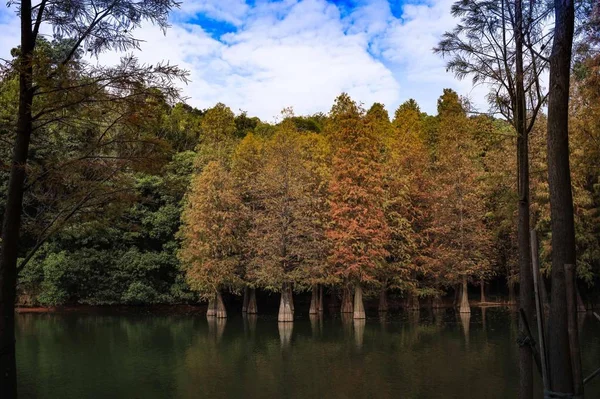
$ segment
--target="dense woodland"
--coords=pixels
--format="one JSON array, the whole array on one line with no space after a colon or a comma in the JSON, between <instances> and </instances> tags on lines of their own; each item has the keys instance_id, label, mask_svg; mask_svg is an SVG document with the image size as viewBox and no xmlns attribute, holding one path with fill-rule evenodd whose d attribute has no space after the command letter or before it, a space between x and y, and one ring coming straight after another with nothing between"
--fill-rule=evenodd
<instances>
[{"instance_id":1,"label":"dense woodland","mask_svg":"<svg viewBox=\"0 0 600 399\"><path fill-rule=\"evenodd\" d=\"M182 103L172 106L158 93L146 93L135 101L119 104L97 101L70 109L59 121L48 120L32 144L29 187L25 197L25 217L18 292L23 305L194 303L224 291L241 295L252 288L274 292L336 291L347 307L352 292L360 290L386 307L386 293L402 299L408 307L435 303L447 294L483 286L492 281L506 285L507 301L514 302L519 276L516 257L516 161L514 128L503 120L469 111L469 104L449 88L438 99L438 115L426 115L412 99L390 114L380 103L365 108L342 93L327 114L296 116L286 108L275 123L267 123L219 104L207 110L196 110ZM600 234L599 230L600 181L599 57L581 60L573 80L570 133L580 289L590 300L600 272ZM539 233L542 268L547 273L551 255L547 172L545 153L546 118L540 116L530 137L532 224ZM2 125L14 124L16 79L7 75L1 83ZM48 43L38 49L41 67L52 68L52 54L61 50L60 43ZM74 62L65 80L86 80L86 70ZM1 151L8 154L11 131L5 128ZM6 188L8 173L2 172L2 187Z\"/></svg>"}]
</instances>

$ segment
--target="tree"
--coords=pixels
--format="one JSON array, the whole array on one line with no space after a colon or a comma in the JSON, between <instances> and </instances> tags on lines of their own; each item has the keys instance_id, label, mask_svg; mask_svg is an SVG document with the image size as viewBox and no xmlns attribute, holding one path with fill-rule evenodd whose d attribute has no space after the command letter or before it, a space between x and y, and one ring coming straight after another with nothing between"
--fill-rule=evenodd
<instances>
[{"instance_id":1,"label":"tree","mask_svg":"<svg viewBox=\"0 0 600 399\"><path fill-rule=\"evenodd\" d=\"M386 222L382 202L384 193L379 184L383 177L382 163L380 158L382 142L373 123L366 123L363 111L346 94L342 94L336 100L330 114L330 122L327 128L333 150L332 175L329 187L331 220L327 235L331 243L331 252L329 262L346 284L354 285L355 292L354 311L354 318L361 319L365 317L362 299L362 285L377 282L377 271L388 255L385 246L389 239L389 229Z\"/></svg>"},{"instance_id":2,"label":"tree","mask_svg":"<svg viewBox=\"0 0 600 399\"><path fill-rule=\"evenodd\" d=\"M226 289L237 290L241 285L242 270L241 270L242 242L245 218L245 209L230 173L219 162L210 161L201 174L193 179L187 198L187 205L182 215L183 225L181 230L182 246L179 256L186 267L186 278L191 288L209 301L209 306L216 303L216 317L226 317L226 312L221 297L221 290Z\"/></svg>"},{"instance_id":3,"label":"tree","mask_svg":"<svg viewBox=\"0 0 600 399\"><path fill-rule=\"evenodd\" d=\"M291 111L284 110L282 122L277 127L275 134L264 143L264 164L256 179L258 203L252 209L252 224L248 239L252 247L248 270L248 276L251 281L269 290L282 293L278 320L284 322L293 321L294 308L292 294L294 285L303 283L303 268L314 268L313 264L323 256L323 240L320 240L315 225L313 201L316 197L311 189L315 188L307 165L301 153L301 135L297 130L292 119Z\"/></svg>"},{"instance_id":4,"label":"tree","mask_svg":"<svg viewBox=\"0 0 600 399\"><path fill-rule=\"evenodd\" d=\"M554 4L555 18L554 36L550 66L547 149L548 153L548 179L550 195L552 238L552 281L550 323L552 330L549 341L550 379L553 391L583 395L583 390L576 324L574 333L568 330L569 316L577 317L573 313L574 309L568 309L568 302L576 303L576 298L567 298L567 279L574 285L575 279L574 274L565 272L565 265L576 265L575 231L569 157L569 137L568 133L570 82L575 13L574 2L569 0L565 1L556 0Z\"/></svg>"},{"instance_id":5,"label":"tree","mask_svg":"<svg viewBox=\"0 0 600 399\"><path fill-rule=\"evenodd\" d=\"M164 29L167 25L167 14L176 3L172 1L156 0L143 3L123 1L109 3L92 0L78 1L75 5L71 2L50 2L43 0L35 6L28 0L16 2L21 23L21 40L18 59L14 66L19 76L19 104L6 204L2 230L2 250L0 259L0 388L8 398L16 397L16 368L14 338L14 306L16 291L17 265L24 185L26 179L28 154L32 135L40 117L50 114L56 107L49 108L42 114L33 114L34 98L48 94L46 88L54 84L57 91L68 92L67 88L61 85L61 72L68 67L74 56L82 47L95 55L110 49L126 50L137 47L138 42L130 32L144 21L155 23ZM58 68L45 76L38 76L34 67L34 56L40 30L44 24L50 25L58 39L71 39L71 44ZM130 64L112 69L99 68L97 79L90 79L95 84L114 85L116 94L126 95L119 88L118 82L151 81L161 75L163 79L172 76L173 71L162 68L145 70ZM72 104L67 102L60 105L62 109Z\"/></svg>"},{"instance_id":6,"label":"tree","mask_svg":"<svg viewBox=\"0 0 600 399\"><path fill-rule=\"evenodd\" d=\"M485 0L463 0L453 3L452 14L462 20L452 32L447 32L435 51L452 57L447 66L460 78L472 76L474 84L481 83L491 84L492 90L488 98L493 112L500 113L512 124L517 134L518 222L519 275L520 281L520 305L524 310L528 320L533 320L533 279L530 264L529 223L529 187L528 136L547 97L543 90L540 77L548 65L548 45L552 37L552 29L547 29L548 17L551 11L544 2L524 2L520 0L489 1ZM533 398L533 364L531 348L522 345L520 352L521 377L520 398ZM525 335L525 328L521 323L520 334Z\"/></svg>"},{"instance_id":7,"label":"tree","mask_svg":"<svg viewBox=\"0 0 600 399\"><path fill-rule=\"evenodd\" d=\"M423 230L426 211L430 206L430 196L427 189L430 185L429 176L430 157L426 145L423 117L415 100L411 99L399 106L392 123L394 128L393 135L387 143L389 153L386 158L384 187L386 199L384 205L387 221L391 234L388 249L389 255L387 261L392 267L392 272L386 275L391 278L391 287L401 290L408 295L410 307L418 308L420 296L437 296L437 292L426 287L422 278L426 270L426 264L423 260L423 250L426 245L426 238Z\"/></svg>"},{"instance_id":8,"label":"tree","mask_svg":"<svg viewBox=\"0 0 600 399\"><path fill-rule=\"evenodd\" d=\"M485 223L486 212L482 182L483 170L477 156L477 146L473 139L471 121L467 118L457 94L450 90L445 90L438 102L438 114L440 121L439 155L433 171L437 184L431 193L433 198L431 211L436 216L426 232L430 235L429 246L429 254L431 261L431 267L438 269L436 273L448 284L459 286L462 295L460 299L460 313L470 313L467 292L467 284L470 279L480 277L490 268L489 254L491 247L491 235Z\"/></svg>"}]
</instances>

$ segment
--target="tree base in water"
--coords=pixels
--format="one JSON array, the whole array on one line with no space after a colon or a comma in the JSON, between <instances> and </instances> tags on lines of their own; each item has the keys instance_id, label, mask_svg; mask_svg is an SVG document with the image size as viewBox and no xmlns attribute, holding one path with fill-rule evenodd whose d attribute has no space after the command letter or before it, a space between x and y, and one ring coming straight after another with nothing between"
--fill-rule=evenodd
<instances>
[{"instance_id":1,"label":"tree base in water","mask_svg":"<svg viewBox=\"0 0 600 399\"><path fill-rule=\"evenodd\" d=\"M360 284L356 284L355 288L354 299L354 305L353 318L356 319L364 319L366 318L363 301L362 292L362 288Z\"/></svg>"},{"instance_id":2,"label":"tree base in water","mask_svg":"<svg viewBox=\"0 0 600 399\"><path fill-rule=\"evenodd\" d=\"M288 288L286 283L284 285L281 292L280 304L278 316L278 322L293 322L293 309L292 304L293 298L291 292L291 288Z\"/></svg>"}]
</instances>

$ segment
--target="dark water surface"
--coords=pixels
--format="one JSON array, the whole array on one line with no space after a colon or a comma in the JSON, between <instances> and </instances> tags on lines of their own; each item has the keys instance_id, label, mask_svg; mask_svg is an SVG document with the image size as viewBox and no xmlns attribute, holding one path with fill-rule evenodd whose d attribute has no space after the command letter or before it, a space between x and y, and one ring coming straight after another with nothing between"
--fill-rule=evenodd
<instances>
[{"instance_id":1,"label":"dark water surface","mask_svg":"<svg viewBox=\"0 0 600 399\"><path fill-rule=\"evenodd\" d=\"M516 335L516 313L503 308L474 309L470 319L463 319L451 309L388 315L385 319L370 318L365 322L346 321L335 315L311 319L306 315L299 315L293 324L278 325L275 316L244 317L232 314L226 321L208 321L203 314L179 316L149 315L22 314L17 316L17 348L20 398L345 398L515 398L518 381ZM600 366L600 322L589 316L581 319L585 375ZM587 387L586 398L600 398L600 378Z\"/></svg>"}]
</instances>

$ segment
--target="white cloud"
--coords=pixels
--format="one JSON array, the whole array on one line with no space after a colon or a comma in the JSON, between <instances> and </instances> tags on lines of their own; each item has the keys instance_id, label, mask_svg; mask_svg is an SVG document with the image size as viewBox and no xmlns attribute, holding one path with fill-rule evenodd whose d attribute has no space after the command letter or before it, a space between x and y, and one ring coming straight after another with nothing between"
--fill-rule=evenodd
<instances>
[{"instance_id":1,"label":"white cloud","mask_svg":"<svg viewBox=\"0 0 600 399\"><path fill-rule=\"evenodd\" d=\"M444 61L431 51L444 31L451 29L456 22L450 15L451 0L430 0L425 4L404 4L401 18L394 18L387 0L359 0L351 12L343 18L337 6L325 0L283 0L274 2L256 0L252 7L243 0L193 0L182 3L182 9L172 16L172 26L164 36L157 27L145 26L135 32L136 36L144 40L142 52L135 54L144 62L168 61L190 71L191 83L182 89L190 104L204 109L222 101L235 111L242 109L267 120L274 119L283 107L293 106L298 115L329 110L335 97L345 90L356 100L368 106L375 101L384 103L391 113L402 100L416 98L424 111L435 114L435 104L444 87L452 87L463 95L471 93L478 104L483 104L483 90L472 91L470 82L457 82L451 74L445 72ZM209 35L200 26L186 23L198 14L236 26L235 31L216 37ZM17 42L18 28L14 17L5 23L17 34L3 35L0 41L0 54L6 54L4 43ZM106 54L101 57L103 63L114 63L118 58L118 54Z\"/></svg>"}]
</instances>

